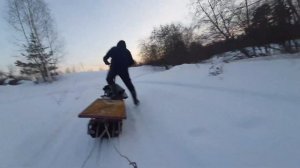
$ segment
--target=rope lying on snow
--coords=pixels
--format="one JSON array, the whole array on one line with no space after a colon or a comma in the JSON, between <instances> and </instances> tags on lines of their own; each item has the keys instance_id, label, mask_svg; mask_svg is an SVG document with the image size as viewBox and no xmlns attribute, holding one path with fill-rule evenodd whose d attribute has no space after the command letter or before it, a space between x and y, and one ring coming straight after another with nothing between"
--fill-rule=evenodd
<instances>
[{"instance_id":1,"label":"rope lying on snow","mask_svg":"<svg viewBox=\"0 0 300 168\"><path fill-rule=\"evenodd\" d=\"M122 157L126 159L129 163L129 165L133 166L133 168L138 168L136 162L132 162L127 156L121 153L115 145L113 142L112 144L117 153ZM108 136L109 140L111 140L111 136L108 130L107 123L104 124L105 128L105 129L102 134L106 132Z\"/></svg>"},{"instance_id":2,"label":"rope lying on snow","mask_svg":"<svg viewBox=\"0 0 300 168\"><path fill-rule=\"evenodd\" d=\"M84 161L81 167L82 168L84 168L87 162L90 158L92 154L95 149L95 147L94 147L93 147L90 152L86 159ZM103 135L104 137L105 132L103 131L100 136L100 139L102 139ZM97 136L99 132L99 127L97 127L96 134ZM94 146L97 144L95 142Z\"/></svg>"},{"instance_id":3,"label":"rope lying on snow","mask_svg":"<svg viewBox=\"0 0 300 168\"><path fill-rule=\"evenodd\" d=\"M116 152L122 157L126 159L129 163L129 165L133 166L133 168L138 168L137 164L135 163L137 162L132 162L127 156L121 153L119 149L118 149L114 143L112 143L113 146ZM101 140L102 138L105 134L105 132L108 136L109 140L111 140L111 136L108 129L107 123L104 124L105 130L101 133L100 138ZM92 148L89 154L85 160L84 161L81 167L82 168L84 168L87 162L90 158L95 148ZM99 132L99 127L97 127L96 134L97 136Z\"/></svg>"}]
</instances>

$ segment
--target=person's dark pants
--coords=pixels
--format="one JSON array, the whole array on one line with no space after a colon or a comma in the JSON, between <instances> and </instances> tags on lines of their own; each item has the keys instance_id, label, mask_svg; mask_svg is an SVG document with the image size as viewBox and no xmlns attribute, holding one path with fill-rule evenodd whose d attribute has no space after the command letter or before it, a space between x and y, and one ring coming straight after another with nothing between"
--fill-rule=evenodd
<instances>
[{"instance_id":1,"label":"person's dark pants","mask_svg":"<svg viewBox=\"0 0 300 168\"><path fill-rule=\"evenodd\" d=\"M131 81L129 74L128 69L120 70L114 70L110 69L107 75L107 78L106 79L108 84L110 85L114 85L115 83L115 79L117 75L120 76L120 77L130 92L135 102L137 99L137 97L135 89Z\"/></svg>"}]
</instances>

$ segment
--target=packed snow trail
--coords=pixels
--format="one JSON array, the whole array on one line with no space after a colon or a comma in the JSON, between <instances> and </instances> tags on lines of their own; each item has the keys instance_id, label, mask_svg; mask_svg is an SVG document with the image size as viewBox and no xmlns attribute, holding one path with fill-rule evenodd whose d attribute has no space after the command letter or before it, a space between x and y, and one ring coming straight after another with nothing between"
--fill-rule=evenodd
<instances>
[{"instance_id":1,"label":"packed snow trail","mask_svg":"<svg viewBox=\"0 0 300 168\"><path fill-rule=\"evenodd\" d=\"M112 146L114 144L133 161L137 162L139 168L166 167L180 168L184 167L195 168L203 167L207 168L224 167L250 167L295 168L300 165L300 136L298 132L300 128L300 116L299 111L300 97L300 59L253 60L240 61L224 65L224 74L217 76L209 76L209 64L189 65L182 65L174 67L168 71L146 67L139 67L130 69L131 76L141 102L140 106L134 106L131 98L125 100L126 104L127 118L123 124L123 132L118 138L114 138L110 141L106 140L93 139L86 134L88 119L81 119L76 116L93 101L102 94L102 88L105 84L106 72L95 72L66 75L58 81L51 84L34 85L29 83L13 87L9 86L0 87L0 133L0 168L38 168L43 167L60 168L64 167L85 168L109 168L114 167L127 168L131 167L125 159L119 156ZM118 77L117 82L125 87Z\"/></svg>"}]
</instances>

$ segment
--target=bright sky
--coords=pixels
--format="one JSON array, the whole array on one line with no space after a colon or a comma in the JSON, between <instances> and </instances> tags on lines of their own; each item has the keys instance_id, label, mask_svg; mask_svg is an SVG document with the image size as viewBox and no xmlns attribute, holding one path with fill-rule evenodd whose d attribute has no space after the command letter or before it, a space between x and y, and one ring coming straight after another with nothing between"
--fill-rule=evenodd
<instances>
[{"instance_id":1,"label":"bright sky","mask_svg":"<svg viewBox=\"0 0 300 168\"><path fill-rule=\"evenodd\" d=\"M94 69L98 69L102 65L102 58L111 47L115 45L118 41L122 39L126 41L128 49L132 52L134 59L138 60L137 54L139 41L149 36L153 28L163 24L176 23L188 24L191 20L191 16L189 13L189 0L104 0L46 0L51 11L52 17L54 18L59 35L64 39L65 45L65 56L61 64L63 67L71 66L84 67L85 70ZM5 7L6 0L0 0L0 56L1 60L0 65L0 70L6 70L8 65L12 65L16 59L14 56L19 54L18 50L14 44L15 40L12 40L14 32L5 20L6 11Z\"/></svg>"}]
</instances>

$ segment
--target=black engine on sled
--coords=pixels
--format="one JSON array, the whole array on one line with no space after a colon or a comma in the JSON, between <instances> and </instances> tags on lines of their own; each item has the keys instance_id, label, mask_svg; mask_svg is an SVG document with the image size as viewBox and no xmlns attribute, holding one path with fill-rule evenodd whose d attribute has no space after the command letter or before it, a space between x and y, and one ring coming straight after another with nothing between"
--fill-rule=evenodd
<instances>
[{"instance_id":1,"label":"black engine on sled","mask_svg":"<svg viewBox=\"0 0 300 168\"><path fill-rule=\"evenodd\" d=\"M129 98L128 97L125 91L122 87L117 84L113 84L115 85L107 85L103 87L104 95L100 96L103 97L97 100L98 102L94 104L96 105L89 108L94 111L98 111L98 114L101 114L101 110L104 110L102 116L100 117L91 117L91 118L88 124L88 133L91 137L95 138L100 137L108 137L108 132L111 137L115 137L117 136L121 133L122 127L122 119L124 119L124 116L119 116L118 114L124 114L125 112L125 105L123 101L123 99ZM111 112L111 116L106 115ZM103 132L107 132L106 133L102 135Z\"/></svg>"},{"instance_id":2,"label":"black engine on sled","mask_svg":"<svg viewBox=\"0 0 300 168\"><path fill-rule=\"evenodd\" d=\"M103 87L104 93L105 94L100 97L104 98L108 98L114 100L120 100L128 98L128 97L125 91L122 87L117 84L113 84L115 85L107 85Z\"/></svg>"},{"instance_id":3,"label":"black engine on sled","mask_svg":"<svg viewBox=\"0 0 300 168\"><path fill-rule=\"evenodd\" d=\"M96 138L101 136L105 138L108 138L108 134L105 134L101 135L106 128L104 127L107 127L107 131L108 131L111 137L116 137L121 133L122 129L122 122L121 120L115 121L117 120L112 120L104 122L103 120L91 119L90 120L88 124L88 132L87 132L92 138Z\"/></svg>"}]
</instances>

